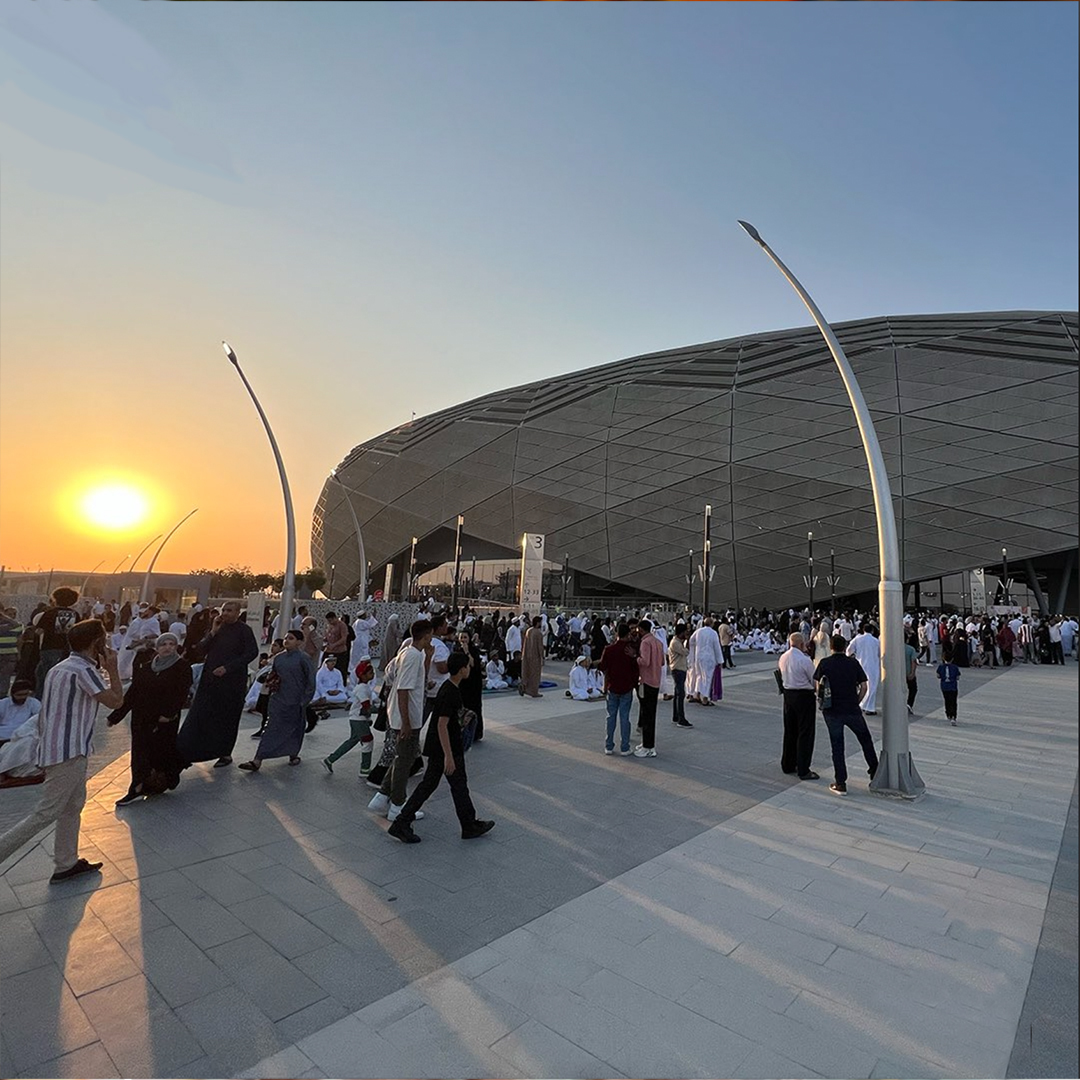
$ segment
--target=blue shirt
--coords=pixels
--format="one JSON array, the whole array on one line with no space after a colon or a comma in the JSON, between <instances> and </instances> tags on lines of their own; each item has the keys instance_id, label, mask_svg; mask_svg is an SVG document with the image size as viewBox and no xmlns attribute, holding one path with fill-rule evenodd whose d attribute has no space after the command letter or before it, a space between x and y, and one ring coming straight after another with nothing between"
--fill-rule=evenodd
<instances>
[{"instance_id":1,"label":"blue shirt","mask_svg":"<svg viewBox=\"0 0 1080 1080\"><path fill-rule=\"evenodd\" d=\"M944 691L956 691L958 688L958 680L960 676L960 669L955 663L940 663L937 669L937 675L941 683L941 689Z\"/></svg>"}]
</instances>

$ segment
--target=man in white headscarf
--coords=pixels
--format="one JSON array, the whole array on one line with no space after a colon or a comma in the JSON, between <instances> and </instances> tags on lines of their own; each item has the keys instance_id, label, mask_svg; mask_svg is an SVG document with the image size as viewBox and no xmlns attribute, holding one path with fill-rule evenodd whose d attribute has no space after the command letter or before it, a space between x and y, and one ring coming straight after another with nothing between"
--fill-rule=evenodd
<instances>
[{"instance_id":1,"label":"man in white headscarf","mask_svg":"<svg viewBox=\"0 0 1080 1080\"><path fill-rule=\"evenodd\" d=\"M589 672L590 660L584 655L579 655L576 660L574 665L569 674L569 688L565 694L574 700L581 701L591 701L598 700L604 695L596 689Z\"/></svg>"},{"instance_id":2,"label":"man in white headscarf","mask_svg":"<svg viewBox=\"0 0 1080 1080\"><path fill-rule=\"evenodd\" d=\"M719 637L713 626L713 620L707 616L702 624L691 636L689 645L691 660L691 665L688 678L688 700L705 705L712 705L711 697L713 676L717 667L721 664L723 657Z\"/></svg>"},{"instance_id":3,"label":"man in white headscarf","mask_svg":"<svg viewBox=\"0 0 1080 1080\"><path fill-rule=\"evenodd\" d=\"M847 649L847 655L856 658L867 676L867 689L860 703L862 710L871 715L876 714L876 696L881 676L881 646L877 628L871 624L864 624L852 640Z\"/></svg>"},{"instance_id":4,"label":"man in white headscarf","mask_svg":"<svg viewBox=\"0 0 1080 1080\"><path fill-rule=\"evenodd\" d=\"M352 624L352 628L355 636L350 651L348 681L355 681L355 669L361 659L370 657L370 643L371 635L378 625L377 619L365 610L361 610Z\"/></svg>"}]
</instances>

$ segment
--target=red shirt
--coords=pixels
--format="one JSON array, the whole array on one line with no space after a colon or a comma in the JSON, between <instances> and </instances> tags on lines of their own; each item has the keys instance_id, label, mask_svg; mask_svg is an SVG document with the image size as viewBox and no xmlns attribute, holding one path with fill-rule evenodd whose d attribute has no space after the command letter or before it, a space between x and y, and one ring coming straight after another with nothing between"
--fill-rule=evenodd
<instances>
[{"instance_id":1,"label":"red shirt","mask_svg":"<svg viewBox=\"0 0 1080 1080\"><path fill-rule=\"evenodd\" d=\"M638 686L639 674L636 649L628 637L617 640L605 648L598 665L606 676L606 685L608 690L617 694L621 694L633 691Z\"/></svg>"}]
</instances>

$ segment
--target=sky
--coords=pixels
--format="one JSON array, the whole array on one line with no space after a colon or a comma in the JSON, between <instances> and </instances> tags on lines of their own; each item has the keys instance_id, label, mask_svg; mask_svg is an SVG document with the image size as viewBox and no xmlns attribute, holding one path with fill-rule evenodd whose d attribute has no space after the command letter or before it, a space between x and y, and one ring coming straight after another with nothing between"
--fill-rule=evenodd
<instances>
[{"instance_id":1,"label":"sky","mask_svg":"<svg viewBox=\"0 0 1080 1080\"><path fill-rule=\"evenodd\" d=\"M280 571L285 545L280 482L260 421L219 342L229 340L271 420L287 467L297 514L300 569L307 565L311 513L328 472L357 444L411 419L491 391L655 350L807 324L796 296L735 220L751 220L835 321L912 312L1077 308L1077 4L1067 3L853 3L537 4L515 3L148 3L141 0L20 0L0 6L0 139L0 563L11 569L110 567L198 507L160 556L160 571L233 563ZM99 495L102 484L143 493L144 510Z\"/></svg>"}]
</instances>

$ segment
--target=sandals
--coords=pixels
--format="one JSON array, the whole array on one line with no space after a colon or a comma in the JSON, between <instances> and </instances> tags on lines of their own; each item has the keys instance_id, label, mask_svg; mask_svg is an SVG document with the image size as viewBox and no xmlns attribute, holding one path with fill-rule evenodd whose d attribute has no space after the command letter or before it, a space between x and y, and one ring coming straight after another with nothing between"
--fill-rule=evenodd
<instances>
[{"instance_id":1,"label":"sandals","mask_svg":"<svg viewBox=\"0 0 1080 1080\"><path fill-rule=\"evenodd\" d=\"M295 766L300 764L302 759L298 756L290 757L288 762L289 766Z\"/></svg>"},{"instance_id":2,"label":"sandals","mask_svg":"<svg viewBox=\"0 0 1080 1080\"><path fill-rule=\"evenodd\" d=\"M262 762L257 762L253 760L252 761L244 762L239 765L239 769L246 771L255 772L259 771Z\"/></svg>"}]
</instances>

